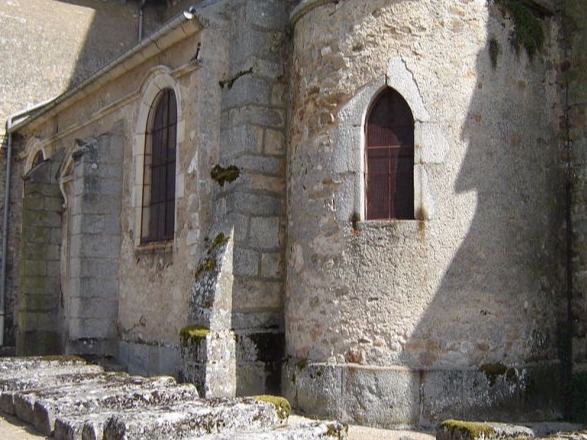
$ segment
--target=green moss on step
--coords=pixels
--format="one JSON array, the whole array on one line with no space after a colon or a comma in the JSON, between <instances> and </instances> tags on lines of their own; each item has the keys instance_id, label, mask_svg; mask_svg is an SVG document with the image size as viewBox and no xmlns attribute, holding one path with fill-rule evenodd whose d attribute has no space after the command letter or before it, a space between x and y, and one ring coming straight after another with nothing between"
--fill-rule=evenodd
<instances>
[{"instance_id":1,"label":"green moss on step","mask_svg":"<svg viewBox=\"0 0 587 440\"><path fill-rule=\"evenodd\" d=\"M291 406L287 399L283 398L285 397L270 395L258 395L252 397L258 401L267 402L273 404L276 410L278 417L282 420L286 420L289 416L291 412Z\"/></svg>"},{"instance_id":2,"label":"green moss on step","mask_svg":"<svg viewBox=\"0 0 587 440\"><path fill-rule=\"evenodd\" d=\"M461 433L463 438L470 439L490 438L491 436L495 434L495 430L486 423L478 422L461 421L459 420L450 419L442 422L440 426L443 429L453 432L457 431L457 432Z\"/></svg>"}]
</instances>

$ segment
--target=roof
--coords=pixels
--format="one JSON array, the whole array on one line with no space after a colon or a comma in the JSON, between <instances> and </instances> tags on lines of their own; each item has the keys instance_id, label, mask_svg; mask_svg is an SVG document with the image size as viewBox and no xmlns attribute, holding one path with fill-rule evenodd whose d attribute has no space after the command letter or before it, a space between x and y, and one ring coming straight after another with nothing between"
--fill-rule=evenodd
<instances>
[{"instance_id":1,"label":"roof","mask_svg":"<svg viewBox=\"0 0 587 440\"><path fill-rule=\"evenodd\" d=\"M141 41L128 51L109 63L76 86L53 99L24 112L19 113L20 117L16 117L13 121L13 125L7 128L8 132L13 133L18 131L32 122L43 117L49 117L63 109L68 107L92 93L107 83L111 82L130 70L156 55L164 51L178 42L198 32L204 27L196 14L197 8L193 6L165 24L151 35Z\"/></svg>"}]
</instances>

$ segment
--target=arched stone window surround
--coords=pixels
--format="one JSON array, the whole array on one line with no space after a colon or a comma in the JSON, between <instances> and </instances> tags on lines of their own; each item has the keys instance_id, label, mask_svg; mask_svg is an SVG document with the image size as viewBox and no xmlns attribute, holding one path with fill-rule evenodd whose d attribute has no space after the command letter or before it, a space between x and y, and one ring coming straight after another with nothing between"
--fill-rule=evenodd
<instances>
[{"instance_id":1,"label":"arched stone window surround","mask_svg":"<svg viewBox=\"0 0 587 440\"><path fill-rule=\"evenodd\" d=\"M40 153L44 160L48 158L47 153L43 145L38 139L35 138L30 141L26 147L26 150L28 150L24 169L24 175L30 172L35 164L35 160Z\"/></svg>"},{"instance_id":2,"label":"arched stone window surround","mask_svg":"<svg viewBox=\"0 0 587 440\"><path fill-rule=\"evenodd\" d=\"M174 90L177 107L176 164L176 216L177 214L177 198L183 197L183 188L179 165L180 147L185 135L185 123L182 108L182 95L179 83L172 77L170 68L163 66L155 66L150 72L141 89L134 143L133 144L133 160L135 175L132 190L132 204L134 212L134 240L136 248L141 245L141 224L144 170L144 157L146 142L146 136L150 121L151 110L160 93L166 89ZM177 217L174 222L177 228Z\"/></svg>"},{"instance_id":3,"label":"arched stone window surround","mask_svg":"<svg viewBox=\"0 0 587 440\"><path fill-rule=\"evenodd\" d=\"M337 201L337 220L344 222L358 215L359 220L365 220L365 186L364 182L365 158L365 139L364 128L368 110L381 91L388 87L397 91L405 100L412 111L415 124L414 129L414 194L415 220L431 220L434 215L434 203L428 184L426 165L433 163L442 163L449 147L440 125L431 120L413 76L402 59L398 57L389 61L386 75L362 88L339 112L339 122L336 134L338 152L334 158L334 172L340 175L352 176L345 183ZM347 202L350 197L354 202Z\"/></svg>"}]
</instances>

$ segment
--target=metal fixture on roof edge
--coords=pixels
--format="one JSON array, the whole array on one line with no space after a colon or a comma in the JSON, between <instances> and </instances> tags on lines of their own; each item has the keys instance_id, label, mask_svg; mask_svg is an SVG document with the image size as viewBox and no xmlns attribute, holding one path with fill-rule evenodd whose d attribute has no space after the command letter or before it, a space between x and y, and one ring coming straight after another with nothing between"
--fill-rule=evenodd
<instances>
[{"instance_id":1,"label":"metal fixture on roof edge","mask_svg":"<svg viewBox=\"0 0 587 440\"><path fill-rule=\"evenodd\" d=\"M141 0L141 1L139 5L138 26L138 43L139 41L140 43L143 38L143 34L144 14L144 10L146 6L147 0Z\"/></svg>"}]
</instances>

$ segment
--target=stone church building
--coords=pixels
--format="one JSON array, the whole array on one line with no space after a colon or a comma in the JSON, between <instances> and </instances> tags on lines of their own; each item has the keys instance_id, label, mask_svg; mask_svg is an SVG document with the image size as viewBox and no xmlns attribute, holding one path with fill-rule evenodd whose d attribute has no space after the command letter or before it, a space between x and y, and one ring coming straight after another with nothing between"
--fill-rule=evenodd
<instances>
[{"instance_id":1,"label":"stone church building","mask_svg":"<svg viewBox=\"0 0 587 440\"><path fill-rule=\"evenodd\" d=\"M379 426L432 425L445 418L551 420L567 416L573 404L565 390L580 377L587 357L587 208L586 197L587 12L583 0L216 0L166 2L157 0L7 0L1 8L3 117L7 122L2 149L3 231L1 294L2 347L14 347L18 355L66 353L112 357L136 374L170 374L196 383L206 397L281 393L302 413Z\"/></svg>"}]
</instances>

